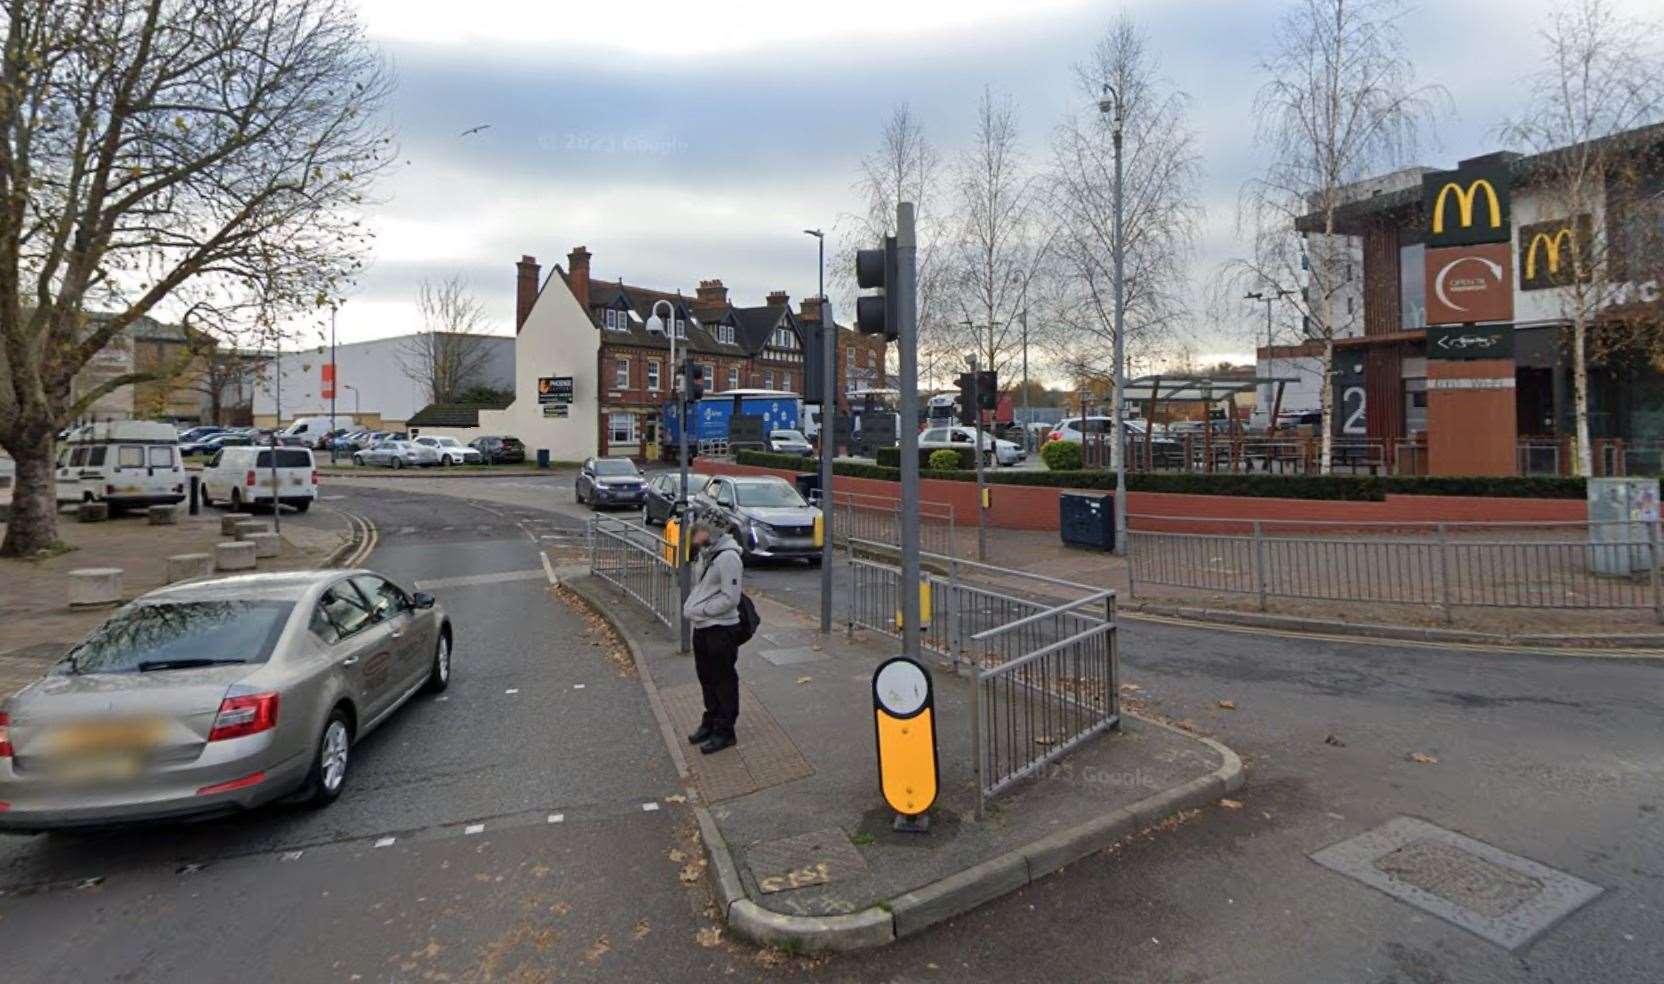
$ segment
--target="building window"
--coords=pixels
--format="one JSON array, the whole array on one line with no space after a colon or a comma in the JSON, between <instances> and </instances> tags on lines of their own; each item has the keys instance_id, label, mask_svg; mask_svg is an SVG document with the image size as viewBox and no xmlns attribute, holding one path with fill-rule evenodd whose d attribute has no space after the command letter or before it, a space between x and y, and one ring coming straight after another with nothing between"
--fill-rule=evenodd
<instances>
[{"instance_id":1,"label":"building window","mask_svg":"<svg viewBox=\"0 0 1664 984\"><path fill-rule=\"evenodd\" d=\"M612 330L616 328L616 311L610 308L604 311L604 324L607 329Z\"/></svg>"},{"instance_id":2,"label":"building window","mask_svg":"<svg viewBox=\"0 0 1664 984\"><path fill-rule=\"evenodd\" d=\"M1423 328L1426 322L1425 279L1424 259L1425 247L1422 243L1401 247L1399 251L1400 308L1401 314L1400 328L1408 330Z\"/></svg>"},{"instance_id":3,"label":"building window","mask_svg":"<svg viewBox=\"0 0 1664 984\"><path fill-rule=\"evenodd\" d=\"M773 370L764 370L763 375L763 389L773 389Z\"/></svg>"},{"instance_id":4,"label":"building window","mask_svg":"<svg viewBox=\"0 0 1664 984\"><path fill-rule=\"evenodd\" d=\"M796 347L795 342L795 337L790 328L784 327L779 327L775 329L773 343L774 347L782 349L793 349Z\"/></svg>"},{"instance_id":5,"label":"building window","mask_svg":"<svg viewBox=\"0 0 1664 984\"><path fill-rule=\"evenodd\" d=\"M637 423L636 414L623 412L609 414L609 445L614 446L638 444Z\"/></svg>"},{"instance_id":6,"label":"building window","mask_svg":"<svg viewBox=\"0 0 1664 984\"><path fill-rule=\"evenodd\" d=\"M658 360L649 360L647 363L647 388L652 391L658 391L660 388L660 373L661 365Z\"/></svg>"},{"instance_id":7,"label":"building window","mask_svg":"<svg viewBox=\"0 0 1664 984\"><path fill-rule=\"evenodd\" d=\"M677 339L684 339L687 337L686 332L686 321L682 316L677 316L674 320L674 334Z\"/></svg>"},{"instance_id":8,"label":"building window","mask_svg":"<svg viewBox=\"0 0 1664 984\"><path fill-rule=\"evenodd\" d=\"M723 324L718 326L717 333L717 338L720 343L729 345L734 344L734 327L730 324Z\"/></svg>"},{"instance_id":9,"label":"building window","mask_svg":"<svg viewBox=\"0 0 1664 984\"><path fill-rule=\"evenodd\" d=\"M856 352L854 347L846 348L846 363L849 368L854 368L856 365Z\"/></svg>"},{"instance_id":10,"label":"building window","mask_svg":"<svg viewBox=\"0 0 1664 984\"><path fill-rule=\"evenodd\" d=\"M1403 382L1404 392L1405 434L1425 434L1427 432L1427 391L1425 378L1405 378Z\"/></svg>"},{"instance_id":11,"label":"building window","mask_svg":"<svg viewBox=\"0 0 1664 984\"><path fill-rule=\"evenodd\" d=\"M615 360L615 388L622 389L630 388L630 359L624 358Z\"/></svg>"},{"instance_id":12,"label":"building window","mask_svg":"<svg viewBox=\"0 0 1664 984\"><path fill-rule=\"evenodd\" d=\"M795 392L792 382L792 375L789 371L783 374L782 389L787 392Z\"/></svg>"},{"instance_id":13,"label":"building window","mask_svg":"<svg viewBox=\"0 0 1664 984\"><path fill-rule=\"evenodd\" d=\"M707 386L713 386L716 377L713 364L707 363L701 363L700 366L702 376Z\"/></svg>"},{"instance_id":14,"label":"building window","mask_svg":"<svg viewBox=\"0 0 1664 984\"><path fill-rule=\"evenodd\" d=\"M727 388L731 390L740 388L740 373L738 367L730 366L727 377L728 381Z\"/></svg>"}]
</instances>

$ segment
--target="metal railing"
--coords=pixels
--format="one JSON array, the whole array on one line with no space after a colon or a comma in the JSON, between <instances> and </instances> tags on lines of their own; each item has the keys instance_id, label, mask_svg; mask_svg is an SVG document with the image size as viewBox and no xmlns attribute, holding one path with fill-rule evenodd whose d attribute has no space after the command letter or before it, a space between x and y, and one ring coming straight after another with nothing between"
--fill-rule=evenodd
<instances>
[{"instance_id":1,"label":"metal railing","mask_svg":"<svg viewBox=\"0 0 1664 984\"><path fill-rule=\"evenodd\" d=\"M977 780L979 817L991 798L1098 733L1119 726L1118 659L1114 591L921 551L921 560L928 568L921 581L921 647L938 657L967 668L974 678L972 729L973 771ZM895 550L889 545L854 538L850 543L850 599L847 624L851 633L858 626L896 638L901 637L901 576L899 568L874 557Z\"/></svg>"},{"instance_id":2,"label":"metal railing","mask_svg":"<svg viewBox=\"0 0 1664 984\"><path fill-rule=\"evenodd\" d=\"M1269 597L1348 603L1435 606L1449 619L1458 607L1517 607L1567 609L1653 609L1664 622L1664 598L1661 594L1657 523L1580 523L1327 525L1313 521L1214 520L1195 517L1134 516L1129 518L1129 580L1135 596L1141 584L1255 595L1263 611ZM1198 526L1218 532L1194 532Z\"/></svg>"},{"instance_id":3,"label":"metal railing","mask_svg":"<svg viewBox=\"0 0 1664 984\"><path fill-rule=\"evenodd\" d=\"M602 517L593 517L588 528L589 544L589 567L592 575L608 583L649 610L660 622L672 629L678 629L681 613L680 598L675 567L669 561L671 547L664 539L640 526Z\"/></svg>"},{"instance_id":4,"label":"metal railing","mask_svg":"<svg viewBox=\"0 0 1664 984\"><path fill-rule=\"evenodd\" d=\"M1170 436L1157 434L1152 441L1142 437L1128 437L1124 449L1129 470L1204 473L1316 474L1321 471L1322 440L1314 437L1272 436L1261 434L1217 434L1193 433ZM1393 470L1392 448L1387 441L1358 438L1337 438L1331 444L1331 473L1383 475ZM1112 444L1106 435L1085 435L1082 446L1084 468L1110 468Z\"/></svg>"},{"instance_id":5,"label":"metal railing","mask_svg":"<svg viewBox=\"0 0 1664 984\"><path fill-rule=\"evenodd\" d=\"M894 546L899 545L902 516L901 500L888 497L833 490L834 520L832 527L835 544L847 544L851 538ZM954 510L951 504L927 501L919 503L920 537L921 550L946 556L958 555L955 529Z\"/></svg>"}]
</instances>

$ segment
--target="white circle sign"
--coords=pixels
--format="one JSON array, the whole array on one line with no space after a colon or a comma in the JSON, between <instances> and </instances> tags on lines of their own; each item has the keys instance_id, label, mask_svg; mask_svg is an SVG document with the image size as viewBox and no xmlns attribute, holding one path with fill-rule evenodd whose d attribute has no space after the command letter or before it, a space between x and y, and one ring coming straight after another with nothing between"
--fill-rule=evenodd
<instances>
[{"instance_id":1,"label":"white circle sign","mask_svg":"<svg viewBox=\"0 0 1664 984\"><path fill-rule=\"evenodd\" d=\"M911 661L897 660L884 665L878 673L875 682L876 696L881 706L894 715L904 717L916 713L924 704L928 695L928 679L923 669Z\"/></svg>"}]
</instances>

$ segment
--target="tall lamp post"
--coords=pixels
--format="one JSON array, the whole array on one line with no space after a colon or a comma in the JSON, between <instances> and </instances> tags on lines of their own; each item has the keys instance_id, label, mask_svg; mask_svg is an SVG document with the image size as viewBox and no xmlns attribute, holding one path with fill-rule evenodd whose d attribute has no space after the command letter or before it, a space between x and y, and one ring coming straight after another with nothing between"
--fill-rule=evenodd
<instances>
[{"instance_id":1,"label":"tall lamp post","mask_svg":"<svg viewBox=\"0 0 1664 984\"><path fill-rule=\"evenodd\" d=\"M336 325L337 307L331 304L330 350L330 438L331 464L337 463L336 437L333 432L337 428L336 411L336 395L339 385L337 361Z\"/></svg>"},{"instance_id":2,"label":"tall lamp post","mask_svg":"<svg viewBox=\"0 0 1664 984\"><path fill-rule=\"evenodd\" d=\"M669 371L672 375L678 430L679 483L675 510L680 516L680 528L676 546L679 601L678 612L678 633L681 652L687 652L690 646L688 621L680 616L681 604L685 604L690 592L690 570L684 554L692 526L692 508L687 496L688 450L688 421L685 389L682 383L683 375L677 371L675 309L669 301L661 298L653 304L648 323L649 331L658 322L669 342ZM662 304L667 315L662 320L658 314Z\"/></svg>"},{"instance_id":3,"label":"tall lamp post","mask_svg":"<svg viewBox=\"0 0 1664 984\"><path fill-rule=\"evenodd\" d=\"M1114 440L1112 447L1113 464L1116 472L1116 484L1114 501L1115 523L1115 554L1126 554L1126 499L1125 434L1123 430L1123 396L1125 389L1123 238L1122 223L1123 201L1123 171L1122 148L1124 118L1121 94L1107 81L1104 85L1105 98L1099 100L1099 112L1111 118L1114 161L1113 207L1113 278L1114 282L1113 355L1114 390L1111 411Z\"/></svg>"},{"instance_id":4,"label":"tall lamp post","mask_svg":"<svg viewBox=\"0 0 1664 984\"><path fill-rule=\"evenodd\" d=\"M835 450L836 380L837 330L829 311L824 289L824 231L819 229L804 229L803 233L816 238L818 250L818 307L822 357L821 408L819 432L820 471L819 480L822 521L822 556L820 566L821 603L820 616L820 630L823 635L831 633L833 576L831 560L833 537L832 473Z\"/></svg>"},{"instance_id":5,"label":"tall lamp post","mask_svg":"<svg viewBox=\"0 0 1664 984\"><path fill-rule=\"evenodd\" d=\"M1264 291L1253 291L1245 293L1243 300L1263 301L1266 307L1266 325L1267 329L1266 340L1267 356L1268 364L1271 357L1270 350L1273 345L1273 306L1276 301L1293 294L1293 290L1278 288L1273 284L1271 289ZM1273 420L1270 422L1273 433L1277 421ZM1269 402L1269 384L1268 382L1267 401Z\"/></svg>"}]
</instances>

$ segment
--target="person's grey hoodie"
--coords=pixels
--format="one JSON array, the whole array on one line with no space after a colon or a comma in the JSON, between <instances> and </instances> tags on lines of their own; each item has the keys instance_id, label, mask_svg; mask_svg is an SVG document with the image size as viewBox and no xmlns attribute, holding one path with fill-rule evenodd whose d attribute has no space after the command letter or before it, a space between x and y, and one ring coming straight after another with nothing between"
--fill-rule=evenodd
<instances>
[{"instance_id":1,"label":"person's grey hoodie","mask_svg":"<svg viewBox=\"0 0 1664 984\"><path fill-rule=\"evenodd\" d=\"M731 535L725 533L701 550L693 570L694 582L682 613L690 622L693 629L738 624L743 566L740 547Z\"/></svg>"}]
</instances>

